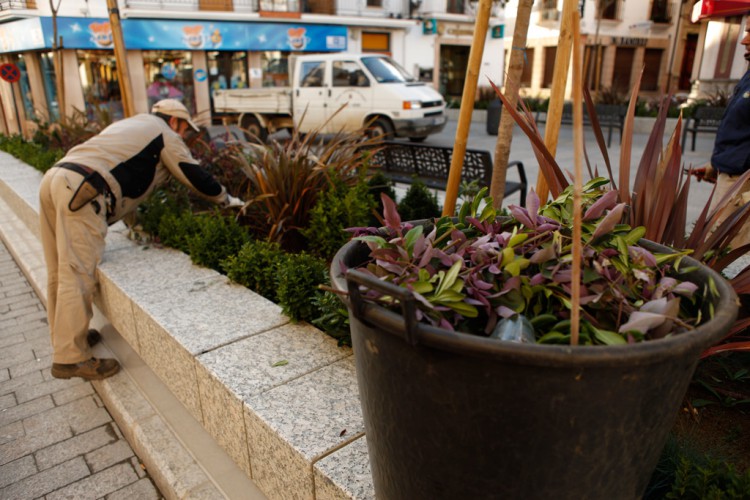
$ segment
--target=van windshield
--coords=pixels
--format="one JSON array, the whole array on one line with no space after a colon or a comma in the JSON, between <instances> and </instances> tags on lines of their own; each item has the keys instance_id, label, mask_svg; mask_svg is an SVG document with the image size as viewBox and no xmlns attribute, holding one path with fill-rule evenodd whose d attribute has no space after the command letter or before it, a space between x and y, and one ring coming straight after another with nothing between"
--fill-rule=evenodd
<instances>
[{"instance_id":1,"label":"van windshield","mask_svg":"<svg viewBox=\"0 0 750 500\"><path fill-rule=\"evenodd\" d=\"M409 75L404 69L389 57L381 56L374 56L372 57L363 57L362 61L378 83L396 83L411 82L415 79Z\"/></svg>"}]
</instances>

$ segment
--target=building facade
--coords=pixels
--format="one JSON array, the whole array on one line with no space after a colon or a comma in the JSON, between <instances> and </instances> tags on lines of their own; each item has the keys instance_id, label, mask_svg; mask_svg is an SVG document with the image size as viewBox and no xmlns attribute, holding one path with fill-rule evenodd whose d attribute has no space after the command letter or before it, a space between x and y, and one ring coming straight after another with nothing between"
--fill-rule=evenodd
<instances>
[{"instance_id":1,"label":"building facade","mask_svg":"<svg viewBox=\"0 0 750 500\"><path fill-rule=\"evenodd\" d=\"M418 79L431 83L449 101L460 102L472 43L478 2L473 0L65 0L54 17L49 3L36 0L0 0L0 64L12 63L21 71L18 82L0 81L0 132L30 136L38 122L54 122L60 118L60 102L64 102L66 116L84 115L90 119L105 111L117 120L123 113L107 1L118 5L136 112L147 112L154 101L164 97L180 98L204 125L217 120L211 104L211 89L287 85L289 57L294 54L342 51L387 53ZM696 98L731 89L747 68L739 43L748 13L691 20L691 14L703 2L692 0L578 0L588 86L626 96L642 68L641 96L654 97L670 92ZM512 39L518 0L495 0L483 51L478 87L488 89L490 80L502 86L510 50L524 50L525 68L520 82L524 96L549 96L560 28L563 0L534 0L526 48L513 47ZM58 99L55 78L64 79L65 99Z\"/></svg>"},{"instance_id":2,"label":"building facade","mask_svg":"<svg viewBox=\"0 0 750 500\"><path fill-rule=\"evenodd\" d=\"M475 17L473 3L450 0L320 0L119 0L119 10L135 110L147 113L151 104L162 97L180 98L204 125L216 118L211 105L211 89L288 85L288 58L294 54L333 52L373 52L389 54L416 77L460 98ZM0 81L2 132L30 134L38 122L54 122L60 118L60 102L64 103L66 117L84 113L90 120L105 111L116 120L124 115L114 52L114 41L106 0L74 0L62 2L54 17L48 4L29 0L0 0L0 63L12 63L20 69L21 79L17 82ZM502 72L502 39L489 37L483 70L497 80ZM64 81L65 99L58 99L55 78L59 75ZM55 63L55 47L59 47L60 63Z\"/></svg>"},{"instance_id":3,"label":"building facade","mask_svg":"<svg viewBox=\"0 0 750 500\"><path fill-rule=\"evenodd\" d=\"M578 7L581 17L581 43L584 48L584 77L590 87L626 98L642 70L640 96L657 97L669 92L691 98L705 97L707 93L733 86L748 67L738 47L744 24L743 15L692 20L691 14L696 4L696 0L579 0ZM525 55L525 69L521 79L522 92L527 96L545 97L549 95L557 49L563 0L536 0L532 10ZM512 39L518 0L511 0L505 10L507 25L504 47L506 53L512 49ZM566 95L571 93L569 77Z\"/></svg>"}]
</instances>

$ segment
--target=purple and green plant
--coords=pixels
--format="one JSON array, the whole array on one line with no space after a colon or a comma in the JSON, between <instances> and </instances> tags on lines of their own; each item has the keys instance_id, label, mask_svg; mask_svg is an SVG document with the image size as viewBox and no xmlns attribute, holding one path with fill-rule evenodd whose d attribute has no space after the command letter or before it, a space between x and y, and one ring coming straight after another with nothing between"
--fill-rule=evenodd
<instances>
[{"instance_id":1,"label":"purple and green plant","mask_svg":"<svg viewBox=\"0 0 750 500\"><path fill-rule=\"evenodd\" d=\"M553 201L540 208L539 197L531 191L527 207L509 206L511 217L499 217L484 189L472 201L463 203L457 218L443 217L428 225L403 222L392 199L383 196L385 228L354 228L356 239L368 244L371 258L360 270L378 278L410 290L416 298L418 320L438 327L489 336L503 320L524 317L530 321L537 343L568 344L570 340L573 188L567 188ZM596 177L584 186L582 239L584 243L581 306L582 314L580 343L589 345L633 343L691 330L705 319L705 298L714 296L716 292L710 281L701 291L696 284L681 278L692 268L682 258L689 253L665 250L651 251L638 244L646 229L622 223L627 205L618 201L616 192L602 189L610 181ZM363 292L363 298L390 308L399 308L392 297L370 288Z\"/></svg>"}]
</instances>

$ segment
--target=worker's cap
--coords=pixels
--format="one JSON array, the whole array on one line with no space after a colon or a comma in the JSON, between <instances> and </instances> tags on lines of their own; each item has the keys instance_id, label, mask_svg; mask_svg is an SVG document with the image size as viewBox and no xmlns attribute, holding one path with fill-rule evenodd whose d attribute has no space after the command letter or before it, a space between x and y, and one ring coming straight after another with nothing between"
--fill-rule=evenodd
<instances>
[{"instance_id":1,"label":"worker's cap","mask_svg":"<svg viewBox=\"0 0 750 500\"><path fill-rule=\"evenodd\" d=\"M151 110L152 113L159 113L185 120L196 132L200 131L199 127L192 121L189 111L181 102L175 99L163 99L154 104Z\"/></svg>"}]
</instances>

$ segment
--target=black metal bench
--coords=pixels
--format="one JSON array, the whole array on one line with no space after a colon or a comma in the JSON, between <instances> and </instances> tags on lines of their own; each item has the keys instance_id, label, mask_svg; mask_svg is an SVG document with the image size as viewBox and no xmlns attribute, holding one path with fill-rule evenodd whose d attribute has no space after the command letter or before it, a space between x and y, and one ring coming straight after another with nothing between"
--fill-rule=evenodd
<instances>
[{"instance_id":1,"label":"black metal bench","mask_svg":"<svg viewBox=\"0 0 750 500\"><path fill-rule=\"evenodd\" d=\"M682 151L684 152L688 132L692 134L691 143L691 151L695 151L696 135L699 133L716 133L725 111L726 107L700 106L694 110L693 116L686 120L682 135Z\"/></svg>"},{"instance_id":2,"label":"black metal bench","mask_svg":"<svg viewBox=\"0 0 750 500\"><path fill-rule=\"evenodd\" d=\"M410 184L416 179L433 189L445 190L453 154L453 148L392 141L385 141L382 147L372 158L372 164L380 168L384 175L396 182ZM492 180L493 164L490 152L481 150L466 149L461 179L468 182L477 181L483 186L490 186ZM520 194L520 205L525 206L527 186L527 181L523 164L519 161L511 161L507 167L517 167L519 182L506 180L505 193L507 197L518 190Z\"/></svg>"},{"instance_id":3,"label":"black metal bench","mask_svg":"<svg viewBox=\"0 0 750 500\"><path fill-rule=\"evenodd\" d=\"M627 106L610 104L599 104L595 106L596 115L602 129L606 128L608 132L607 141L607 146L610 148L613 128L619 130L621 140L623 131L625 118L627 111ZM564 103L561 119L561 124L566 125L573 125L573 110L572 103ZM542 116L541 111L537 111L535 118L536 123L546 123L546 113ZM591 120L585 107L584 106L583 120L584 126L591 126Z\"/></svg>"}]
</instances>

